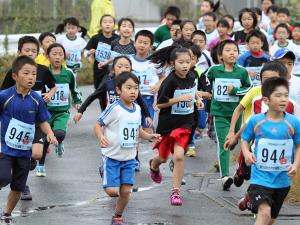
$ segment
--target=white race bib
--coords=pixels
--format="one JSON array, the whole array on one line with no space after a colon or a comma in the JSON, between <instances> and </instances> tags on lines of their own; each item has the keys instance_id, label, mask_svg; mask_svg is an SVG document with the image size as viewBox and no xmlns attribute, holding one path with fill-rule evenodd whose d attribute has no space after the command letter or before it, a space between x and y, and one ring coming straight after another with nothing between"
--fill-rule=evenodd
<instances>
[{"instance_id":1,"label":"white race bib","mask_svg":"<svg viewBox=\"0 0 300 225\"><path fill-rule=\"evenodd\" d=\"M52 97L50 101L50 102L47 103L48 106L67 106L69 103L69 84L56 84L56 88L57 88L55 93Z\"/></svg>"},{"instance_id":2,"label":"white race bib","mask_svg":"<svg viewBox=\"0 0 300 225\"><path fill-rule=\"evenodd\" d=\"M177 103L173 105L172 104L172 109L171 113L174 114L181 115L185 115L190 114L194 112L194 100L190 101L182 101ZM176 90L175 89L173 98L178 97L184 95L189 94L193 96L194 99L195 97L195 88L192 88L190 89Z\"/></svg>"},{"instance_id":3,"label":"white race bib","mask_svg":"<svg viewBox=\"0 0 300 225\"><path fill-rule=\"evenodd\" d=\"M257 145L257 152L256 157L257 159L256 166L259 170L268 171L286 171L289 165L291 165L292 161L292 156L294 144L292 139L278 140L261 138L258 142Z\"/></svg>"},{"instance_id":4,"label":"white race bib","mask_svg":"<svg viewBox=\"0 0 300 225\"><path fill-rule=\"evenodd\" d=\"M137 145L137 139L139 134L140 122L141 121L137 121L131 120L133 121L126 121L122 120L120 121L119 130L120 144L121 148L135 148Z\"/></svg>"},{"instance_id":5,"label":"white race bib","mask_svg":"<svg viewBox=\"0 0 300 225\"><path fill-rule=\"evenodd\" d=\"M240 80L238 79L217 78L216 78L214 84L214 96L215 100L222 102L239 102L239 96L237 96L229 95L227 92L227 85L231 84L235 87L239 88L241 85Z\"/></svg>"},{"instance_id":6,"label":"white race bib","mask_svg":"<svg viewBox=\"0 0 300 225\"><path fill-rule=\"evenodd\" d=\"M81 51L79 50L69 49L65 50L70 54L68 58L66 63L68 64L66 65L72 66L76 64L80 64L81 58Z\"/></svg>"},{"instance_id":7,"label":"white race bib","mask_svg":"<svg viewBox=\"0 0 300 225\"><path fill-rule=\"evenodd\" d=\"M29 151L31 148L35 133L35 125L33 124L28 124L13 118L12 118L8 126L5 136L5 141L7 145L8 146L15 149Z\"/></svg>"},{"instance_id":8,"label":"white race bib","mask_svg":"<svg viewBox=\"0 0 300 225\"><path fill-rule=\"evenodd\" d=\"M152 70L147 70L143 71L134 71L134 73L138 78L140 82L140 84L139 88L141 92L149 92L151 89L151 84L152 86L154 82L155 84L155 78L156 74L154 74Z\"/></svg>"},{"instance_id":9,"label":"white race bib","mask_svg":"<svg viewBox=\"0 0 300 225\"><path fill-rule=\"evenodd\" d=\"M247 71L250 72L248 71L252 71L256 74L255 75L254 77L251 77L252 82L253 86L256 86L261 85L260 72L262 68L262 66L257 66L259 67L246 67Z\"/></svg>"},{"instance_id":10,"label":"white race bib","mask_svg":"<svg viewBox=\"0 0 300 225\"><path fill-rule=\"evenodd\" d=\"M116 52L111 50L111 46L105 43L99 42L97 46L97 48L95 52L95 59L100 63L102 63L114 58L120 54Z\"/></svg>"}]
</instances>

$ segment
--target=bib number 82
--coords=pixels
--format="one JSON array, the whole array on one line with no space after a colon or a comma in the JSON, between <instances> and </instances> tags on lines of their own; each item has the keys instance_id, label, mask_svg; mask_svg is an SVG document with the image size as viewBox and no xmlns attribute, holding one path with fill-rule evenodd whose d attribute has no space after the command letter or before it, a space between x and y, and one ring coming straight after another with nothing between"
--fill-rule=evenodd
<instances>
[{"instance_id":1,"label":"bib number 82","mask_svg":"<svg viewBox=\"0 0 300 225\"><path fill-rule=\"evenodd\" d=\"M217 95L220 95L218 96L223 95L228 95L227 92L227 85L223 85L222 87L222 85L218 85L217 88Z\"/></svg>"}]
</instances>

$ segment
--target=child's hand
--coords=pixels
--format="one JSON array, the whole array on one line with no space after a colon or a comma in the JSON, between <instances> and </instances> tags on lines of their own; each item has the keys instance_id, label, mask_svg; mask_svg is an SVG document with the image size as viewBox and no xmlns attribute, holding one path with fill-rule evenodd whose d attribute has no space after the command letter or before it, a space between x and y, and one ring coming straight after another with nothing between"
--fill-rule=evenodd
<instances>
[{"instance_id":1,"label":"child's hand","mask_svg":"<svg viewBox=\"0 0 300 225\"><path fill-rule=\"evenodd\" d=\"M292 178L293 177L295 176L297 172L297 168L296 165L292 164L288 167L287 171L288 175L288 176Z\"/></svg>"},{"instance_id":2,"label":"child's hand","mask_svg":"<svg viewBox=\"0 0 300 225\"><path fill-rule=\"evenodd\" d=\"M101 68L105 66L105 63L98 63L98 69L100 69L100 70L104 68Z\"/></svg>"},{"instance_id":3,"label":"child's hand","mask_svg":"<svg viewBox=\"0 0 300 225\"><path fill-rule=\"evenodd\" d=\"M145 118L146 124L148 127L152 127L153 126L153 122L151 118L149 117L147 117Z\"/></svg>"},{"instance_id":4,"label":"child's hand","mask_svg":"<svg viewBox=\"0 0 300 225\"><path fill-rule=\"evenodd\" d=\"M156 100L153 104L153 108L155 112L159 110L157 106L157 103Z\"/></svg>"},{"instance_id":5,"label":"child's hand","mask_svg":"<svg viewBox=\"0 0 300 225\"><path fill-rule=\"evenodd\" d=\"M58 145L58 142L56 138L52 132L51 134L47 134L46 139L47 137L47 141L51 144Z\"/></svg>"},{"instance_id":6,"label":"child's hand","mask_svg":"<svg viewBox=\"0 0 300 225\"><path fill-rule=\"evenodd\" d=\"M74 105L75 109L77 109L78 110L81 106L81 104L76 104Z\"/></svg>"},{"instance_id":7,"label":"child's hand","mask_svg":"<svg viewBox=\"0 0 300 225\"><path fill-rule=\"evenodd\" d=\"M155 84L156 85L151 86L151 88L150 93L154 95L158 92L159 88L159 86Z\"/></svg>"},{"instance_id":8,"label":"child's hand","mask_svg":"<svg viewBox=\"0 0 300 225\"><path fill-rule=\"evenodd\" d=\"M149 140L151 140L153 142L157 143L161 141L161 139L162 139L160 134L150 134L150 136Z\"/></svg>"},{"instance_id":9,"label":"child's hand","mask_svg":"<svg viewBox=\"0 0 300 225\"><path fill-rule=\"evenodd\" d=\"M192 101L193 100L193 96L190 94L187 94L177 97L178 99L177 98L178 102L187 101Z\"/></svg>"},{"instance_id":10,"label":"child's hand","mask_svg":"<svg viewBox=\"0 0 300 225\"><path fill-rule=\"evenodd\" d=\"M228 139L226 136L226 140L224 144L224 150L227 151L233 146L237 144L238 142L238 137L235 136L237 135L232 135L234 136L230 136Z\"/></svg>"},{"instance_id":11,"label":"child's hand","mask_svg":"<svg viewBox=\"0 0 300 225\"><path fill-rule=\"evenodd\" d=\"M51 99L52 95L48 93L42 93L43 100L47 103L51 101Z\"/></svg>"},{"instance_id":12,"label":"child's hand","mask_svg":"<svg viewBox=\"0 0 300 225\"><path fill-rule=\"evenodd\" d=\"M89 52L90 55L93 55L94 54L96 50L94 49L90 49Z\"/></svg>"},{"instance_id":13,"label":"child's hand","mask_svg":"<svg viewBox=\"0 0 300 225\"><path fill-rule=\"evenodd\" d=\"M100 141L99 139L100 146L104 148L108 147L109 144L108 140L105 136L101 136Z\"/></svg>"},{"instance_id":14,"label":"child's hand","mask_svg":"<svg viewBox=\"0 0 300 225\"><path fill-rule=\"evenodd\" d=\"M73 121L76 123L78 123L82 117L83 114L82 113L78 113L73 117Z\"/></svg>"},{"instance_id":15,"label":"child's hand","mask_svg":"<svg viewBox=\"0 0 300 225\"><path fill-rule=\"evenodd\" d=\"M197 110L200 110L204 108L204 104L201 99L198 99L197 102L196 106L197 104Z\"/></svg>"},{"instance_id":16,"label":"child's hand","mask_svg":"<svg viewBox=\"0 0 300 225\"><path fill-rule=\"evenodd\" d=\"M245 159L245 162L247 166L251 166L249 165L254 164L256 163L256 158L254 154L252 152L248 151L246 155L244 155Z\"/></svg>"},{"instance_id":17,"label":"child's hand","mask_svg":"<svg viewBox=\"0 0 300 225\"><path fill-rule=\"evenodd\" d=\"M227 87L227 93L230 94L231 93L233 89L233 85L232 84L228 84Z\"/></svg>"},{"instance_id":18,"label":"child's hand","mask_svg":"<svg viewBox=\"0 0 300 225\"><path fill-rule=\"evenodd\" d=\"M91 55L89 56L88 56L87 60L88 58L88 63L91 64L93 64L94 60L93 56Z\"/></svg>"},{"instance_id":19,"label":"child's hand","mask_svg":"<svg viewBox=\"0 0 300 225\"><path fill-rule=\"evenodd\" d=\"M255 78L256 74L253 70L249 70L248 73L251 78Z\"/></svg>"}]
</instances>

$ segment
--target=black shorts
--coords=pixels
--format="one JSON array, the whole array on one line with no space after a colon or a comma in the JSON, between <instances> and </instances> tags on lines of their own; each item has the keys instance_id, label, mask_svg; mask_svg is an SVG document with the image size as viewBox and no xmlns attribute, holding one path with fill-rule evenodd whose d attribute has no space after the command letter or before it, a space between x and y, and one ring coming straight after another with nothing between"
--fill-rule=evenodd
<instances>
[{"instance_id":1,"label":"black shorts","mask_svg":"<svg viewBox=\"0 0 300 225\"><path fill-rule=\"evenodd\" d=\"M270 188L258 185L251 184L248 189L248 192L250 197L250 201L252 206L251 208L252 213L257 214L258 212L259 205L265 202L269 205L271 206L271 218L273 219L277 218L283 203L290 189L290 187L280 188Z\"/></svg>"},{"instance_id":2,"label":"black shorts","mask_svg":"<svg viewBox=\"0 0 300 225\"><path fill-rule=\"evenodd\" d=\"M42 131L39 126L36 126L35 129L35 135L32 143L35 144L42 144L42 145L44 144L45 136L46 136Z\"/></svg>"},{"instance_id":3,"label":"black shorts","mask_svg":"<svg viewBox=\"0 0 300 225\"><path fill-rule=\"evenodd\" d=\"M20 157L14 157L10 156L0 153L0 188L7 186L9 184L12 191L15 191L20 192L24 191L30 167L30 158Z\"/></svg>"}]
</instances>

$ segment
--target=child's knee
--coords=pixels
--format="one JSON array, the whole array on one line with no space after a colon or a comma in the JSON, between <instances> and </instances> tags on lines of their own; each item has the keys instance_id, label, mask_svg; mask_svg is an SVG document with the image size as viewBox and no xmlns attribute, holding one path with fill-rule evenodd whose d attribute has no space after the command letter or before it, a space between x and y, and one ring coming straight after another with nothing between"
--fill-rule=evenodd
<instances>
[{"instance_id":1,"label":"child's knee","mask_svg":"<svg viewBox=\"0 0 300 225\"><path fill-rule=\"evenodd\" d=\"M54 130L54 134L60 144L63 140L64 140L66 135L66 131L58 129L59 130Z\"/></svg>"},{"instance_id":2,"label":"child's knee","mask_svg":"<svg viewBox=\"0 0 300 225\"><path fill-rule=\"evenodd\" d=\"M108 196L113 197L119 197L120 193L119 188L104 188L105 191Z\"/></svg>"},{"instance_id":3,"label":"child's knee","mask_svg":"<svg viewBox=\"0 0 300 225\"><path fill-rule=\"evenodd\" d=\"M32 147L32 158L35 160L40 160L42 158L43 152L43 145L39 144L33 144Z\"/></svg>"},{"instance_id":4,"label":"child's knee","mask_svg":"<svg viewBox=\"0 0 300 225\"><path fill-rule=\"evenodd\" d=\"M259 206L258 211L258 215L264 219L266 221L271 221L271 208L267 203L263 203Z\"/></svg>"},{"instance_id":5,"label":"child's knee","mask_svg":"<svg viewBox=\"0 0 300 225\"><path fill-rule=\"evenodd\" d=\"M173 160L175 163L178 162L183 162L184 160L184 154L174 154L173 159Z\"/></svg>"}]
</instances>

